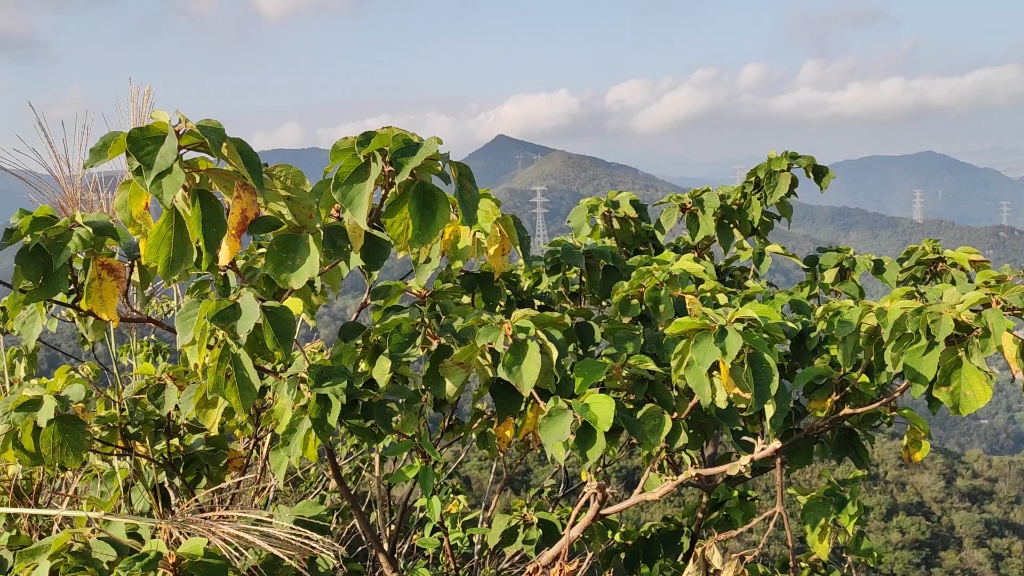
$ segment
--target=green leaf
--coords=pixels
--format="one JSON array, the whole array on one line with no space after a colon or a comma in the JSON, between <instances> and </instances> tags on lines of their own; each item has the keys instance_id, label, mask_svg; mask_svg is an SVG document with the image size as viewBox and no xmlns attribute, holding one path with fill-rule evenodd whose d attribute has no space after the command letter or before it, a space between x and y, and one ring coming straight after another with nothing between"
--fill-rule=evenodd
<instances>
[{"instance_id":1,"label":"green leaf","mask_svg":"<svg viewBox=\"0 0 1024 576\"><path fill-rule=\"evenodd\" d=\"M202 269L207 269L218 260L218 253L223 239L227 231L227 219L223 203L209 191L198 189L191 191L191 197L193 229L198 232L199 245L202 250L203 260Z\"/></svg>"},{"instance_id":2,"label":"green leaf","mask_svg":"<svg viewBox=\"0 0 1024 576\"><path fill-rule=\"evenodd\" d=\"M548 411L541 416L538 422L538 433L544 446L548 453L558 458L563 451L560 445L570 438L573 414L562 405L549 406Z\"/></svg>"},{"instance_id":3,"label":"green leaf","mask_svg":"<svg viewBox=\"0 0 1024 576\"><path fill-rule=\"evenodd\" d=\"M91 438L86 423L75 415L61 414L50 420L40 434L40 452L47 464L53 466L63 466L69 468L75 468L82 465L85 461L91 444Z\"/></svg>"},{"instance_id":4,"label":"green leaf","mask_svg":"<svg viewBox=\"0 0 1024 576\"><path fill-rule=\"evenodd\" d=\"M332 186L332 194L344 211L348 214L363 228L367 228L367 221L377 178L381 174L382 166L376 155L372 155L364 160L360 160L357 156L351 156L340 166L333 179Z\"/></svg>"},{"instance_id":5,"label":"green leaf","mask_svg":"<svg viewBox=\"0 0 1024 576\"><path fill-rule=\"evenodd\" d=\"M577 429L574 440L574 445L585 465L587 467L597 462L606 449L606 441L604 432L591 425L591 423L584 423Z\"/></svg>"},{"instance_id":6,"label":"green leaf","mask_svg":"<svg viewBox=\"0 0 1024 576\"><path fill-rule=\"evenodd\" d=\"M151 187L157 176L166 172L178 161L178 143L177 136L171 126L164 122L155 122L129 130L126 136L126 150L127 154L139 168L143 176L147 190Z\"/></svg>"},{"instance_id":7,"label":"green leaf","mask_svg":"<svg viewBox=\"0 0 1024 576\"><path fill-rule=\"evenodd\" d=\"M261 195L266 193L264 179L263 165L258 155L247 142L239 138L233 137L227 137L224 148L224 159L234 168L246 176L246 178Z\"/></svg>"},{"instance_id":8,"label":"green leaf","mask_svg":"<svg viewBox=\"0 0 1024 576\"><path fill-rule=\"evenodd\" d=\"M165 210L147 238L141 254L144 263L156 266L158 274L167 282L173 282L187 272L196 259L196 248L186 219L176 206L171 206Z\"/></svg>"},{"instance_id":9,"label":"green leaf","mask_svg":"<svg viewBox=\"0 0 1024 576\"><path fill-rule=\"evenodd\" d=\"M480 193L474 176L469 166L460 162L452 161L449 165L453 175L456 189L455 196L459 206L460 216L462 223L468 226L475 226L478 221L478 211L480 200Z\"/></svg>"},{"instance_id":10,"label":"green leaf","mask_svg":"<svg viewBox=\"0 0 1024 576\"><path fill-rule=\"evenodd\" d=\"M577 409L580 416L601 432L605 432L609 431L614 421L615 411L615 402L611 397L604 394L591 394L584 399Z\"/></svg>"},{"instance_id":11,"label":"green leaf","mask_svg":"<svg viewBox=\"0 0 1024 576\"><path fill-rule=\"evenodd\" d=\"M991 376L960 355L945 363L939 371L938 378L933 388L933 395L950 409L951 413L965 416L971 414L984 406L991 400L993 392L993 384Z\"/></svg>"},{"instance_id":12,"label":"green leaf","mask_svg":"<svg viewBox=\"0 0 1024 576\"><path fill-rule=\"evenodd\" d=\"M174 322L178 349L182 349L193 341L195 334L195 329L199 321L200 314L205 300L191 300L182 305L175 316Z\"/></svg>"},{"instance_id":13,"label":"green leaf","mask_svg":"<svg viewBox=\"0 0 1024 576\"><path fill-rule=\"evenodd\" d=\"M611 366L611 362L604 359L596 359L586 358L576 363L574 367L573 373L575 380L575 391L579 396L594 384L602 380L607 373Z\"/></svg>"},{"instance_id":14,"label":"green leaf","mask_svg":"<svg viewBox=\"0 0 1024 576\"><path fill-rule=\"evenodd\" d=\"M144 551L128 557L121 561L114 572L115 576L146 576L157 573L160 563L163 558L163 553L156 550Z\"/></svg>"},{"instance_id":15,"label":"green leaf","mask_svg":"<svg viewBox=\"0 0 1024 576\"><path fill-rule=\"evenodd\" d=\"M319 273L320 257L319 251L313 238L307 234L286 233L276 236L267 247L265 272L271 276L279 285L294 289L300 288Z\"/></svg>"},{"instance_id":16,"label":"green leaf","mask_svg":"<svg viewBox=\"0 0 1024 576\"><path fill-rule=\"evenodd\" d=\"M427 158L437 153L439 142L437 138L432 137L422 142L411 141L395 150L390 155L391 163L396 171L395 182L400 183L408 178L414 170L420 166Z\"/></svg>"},{"instance_id":17,"label":"green leaf","mask_svg":"<svg viewBox=\"0 0 1024 576\"><path fill-rule=\"evenodd\" d=\"M401 252L413 251L435 243L451 218L451 207L446 194L431 183L418 180L399 187L398 195L389 200L383 216L385 227L396 248Z\"/></svg>"},{"instance_id":18,"label":"green leaf","mask_svg":"<svg viewBox=\"0 0 1024 576\"><path fill-rule=\"evenodd\" d=\"M528 396L538 382L542 367L542 357L539 344L531 339L514 341L502 357L499 369L499 376L511 382L520 392L524 396Z\"/></svg>"},{"instance_id":19,"label":"green leaf","mask_svg":"<svg viewBox=\"0 0 1024 576\"><path fill-rule=\"evenodd\" d=\"M127 137L127 133L120 131L113 131L103 135L90 150L86 161L84 165L84 169L90 169L95 168L112 160L120 156L125 153L127 145L126 141Z\"/></svg>"}]
</instances>

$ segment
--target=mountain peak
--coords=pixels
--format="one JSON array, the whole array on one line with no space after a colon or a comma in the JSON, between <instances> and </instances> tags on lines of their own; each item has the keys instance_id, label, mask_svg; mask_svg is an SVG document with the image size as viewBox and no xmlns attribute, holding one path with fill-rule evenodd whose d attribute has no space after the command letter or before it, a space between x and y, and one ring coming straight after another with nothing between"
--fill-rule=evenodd
<instances>
[{"instance_id":1,"label":"mountain peak","mask_svg":"<svg viewBox=\"0 0 1024 576\"><path fill-rule=\"evenodd\" d=\"M504 134L499 134L487 143L467 156L463 161L472 166L477 183L480 188L495 188L512 178L519 170L531 166L535 161L535 156L543 157L555 151L551 148L530 142L514 138Z\"/></svg>"}]
</instances>

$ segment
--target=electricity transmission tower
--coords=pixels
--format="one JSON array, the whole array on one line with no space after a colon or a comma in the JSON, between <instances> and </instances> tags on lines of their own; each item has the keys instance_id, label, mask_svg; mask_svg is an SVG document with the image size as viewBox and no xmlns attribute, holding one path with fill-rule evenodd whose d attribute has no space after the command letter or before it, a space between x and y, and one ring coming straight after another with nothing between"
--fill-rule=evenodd
<instances>
[{"instance_id":1,"label":"electricity transmission tower","mask_svg":"<svg viewBox=\"0 0 1024 576\"><path fill-rule=\"evenodd\" d=\"M537 205L533 211L536 215L534 245L536 250L540 249L546 246L548 242L548 236L546 227L544 214L549 211L544 208L544 204L549 200L543 196L543 192L548 189L544 186L535 186L530 189L536 192L536 196L530 200Z\"/></svg>"},{"instance_id":2,"label":"electricity transmission tower","mask_svg":"<svg viewBox=\"0 0 1024 576\"><path fill-rule=\"evenodd\" d=\"M532 155L533 159L535 165L542 157L542 156L538 154L534 154Z\"/></svg>"},{"instance_id":3,"label":"electricity transmission tower","mask_svg":"<svg viewBox=\"0 0 1024 576\"><path fill-rule=\"evenodd\" d=\"M522 169L523 160L524 160L526 156L524 152L519 152L515 155L517 162L517 171L521 171Z\"/></svg>"},{"instance_id":4,"label":"electricity transmission tower","mask_svg":"<svg viewBox=\"0 0 1024 576\"><path fill-rule=\"evenodd\" d=\"M923 223L924 218L923 213L924 201L923 190L913 190L913 220L918 223Z\"/></svg>"},{"instance_id":5,"label":"electricity transmission tower","mask_svg":"<svg viewBox=\"0 0 1024 576\"><path fill-rule=\"evenodd\" d=\"M741 165L732 166L735 172L736 184L742 183L745 178L747 170L745 166Z\"/></svg>"},{"instance_id":6,"label":"electricity transmission tower","mask_svg":"<svg viewBox=\"0 0 1024 576\"><path fill-rule=\"evenodd\" d=\"M1004 201L1000 202L1001 206L1000 209L1002 224L1004 226L1008 226L1008 217L1011 210L1010 206L1010 202Z\"/></svg>"}]
</instances>

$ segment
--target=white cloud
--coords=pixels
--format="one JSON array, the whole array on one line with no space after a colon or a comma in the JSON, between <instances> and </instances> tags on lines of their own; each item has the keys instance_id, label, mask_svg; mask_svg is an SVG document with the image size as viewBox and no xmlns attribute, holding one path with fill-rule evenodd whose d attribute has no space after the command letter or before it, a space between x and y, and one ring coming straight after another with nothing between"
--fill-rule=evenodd
<instances>
[{"instance_id":1,"label":"white cloud","mask_svg":"<svg viewBox=\"0 0 1024 576\"><path fill-rule=\"evenodd\" d=\"M546 134L578 125L585 116L583 96L574 96L566 88L553 92L514 95L498 106L481 111L472 106L455 115L432 112L408 115L382 115L343 123L336 126L317 130L317 141L320 146L328 146L339 138L390 125L399 126L424 136L439 136L456 151L484 142L499 134L505 134L518 137L530 137Z\"/></svg>"},{"instance_id":2,"label":"white cloud","mask_svg":"<svg viewBox=\"0 0 1024 576\"><path fill-rule=\"evenodd\" d=\"M306 138L305 130L298 124L294 122L289 122L269 132L262 131L255 134L251 140L251 145L258 150L263 150L277 148L293 148L302 146Z\"/></svg>"},{"instance_id":3,"label":"white cloud","mask_svg":"<svg viewBox=\"0 0 1024 576\"><path fill-rule=\"evenodd\" d=\"M976 110L989 110L1024 102L1024 64L1010 64L982 68L957 75L937 76L916 76L885 74L886 67L875 62L850 59L810 60L795 73L772 69L761 63L752 63L733 73L711 68L699 69L687 77L672 79L629 79L596 94L590 91L575 93L565 88L550 92L515 95L490 108L470 106L458 113L431 111L401 115L381 115L346 121L334 126L306 132L293 122L272 132L258 134L258 147L307 145L313 143L326 147L338 138L387 125L397 125L426 136L439 135L454 153L466 152L500 133L523 138L547 138L607 134L642 137L679 135L686 126L745 126L752 132L760 126L779 126L778 122L836 120L854 121L857 128L871 122L885 122L888 127L925 113L941 119Z\"/></svg>"},{"instance_id":4,"label":"white cloud","mask_svg":"<svg viewBox=\"0 0 1024 576\"><path fill-rule=\"evenodd\" d=\"M321 6L343 5L349 0L249 0L250 4L265 21L272 22L278 22L296 14Z\"/></svg>"}]
</instances>

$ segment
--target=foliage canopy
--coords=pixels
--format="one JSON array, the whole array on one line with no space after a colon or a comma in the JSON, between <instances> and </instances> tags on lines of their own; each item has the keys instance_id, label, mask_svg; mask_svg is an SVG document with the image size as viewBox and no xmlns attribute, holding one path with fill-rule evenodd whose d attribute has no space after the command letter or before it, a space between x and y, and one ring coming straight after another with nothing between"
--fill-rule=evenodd
<instances>
[{"instance_id":1,"label":"foliage canopy","mask_svg":"<svg viewBox=\"0 0 1024 576\"><path fill-rule=\"evenodd\" d=\"M894 259L829 247L801 260L767 235L791 215L800 177L824 191L834 174L810 156L773 153L738 185L671 194L651 209L628 191L583 200L567 219L572 232L533 252L523 224L476 184L470 169L439 150L440 140L389 127L337 141L322 179L314 184L290 165L264 166L256 153L217 122L155 112L151 124L103 136L88 156L90 169L124 156L130 172L116 195L115 212L60 216L49 206L16 214L1 241L18 252L1 319L19 346L4 348L4 388L0 406L0 457L5 461L0 502L0 573L120 574L341 573L400 574L829 574L880 561L865 533L858 475L823 474L814 484L796 484L792 474L819 460L849 461L866 470L872 437L898 421L907 425L901 457L919 463L930 451L928 423L898 401L906 392L962 416L991 400L994 379L985 359L1001 352L1014 369L1021 366L1021 341L1010 331L1024 310L1024 292L1017 272L993 270L978 251L925 241ZM93 359L40 376L33 365L40 336L60 323L72 323ZM351 277L363 280L363 295L332 345L311 336L317 312ZM774 258L792 261L804 271L803 281L784 289L765 280ZM493 464L486 484L471 483L459 471L466 458L482 456ZM642 510L685 491L697 498L649 519ZM545 481L516 485L523 463L549 472ZM400 279L381 273L394 252L412 268ZM868 276L887 288L877 302L864 297ZM777 558L765 544L777 530L789 543ZM759 545L739 550L733 539L753 533Z\"/></svg>"}]
</instances>

